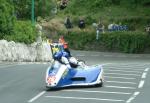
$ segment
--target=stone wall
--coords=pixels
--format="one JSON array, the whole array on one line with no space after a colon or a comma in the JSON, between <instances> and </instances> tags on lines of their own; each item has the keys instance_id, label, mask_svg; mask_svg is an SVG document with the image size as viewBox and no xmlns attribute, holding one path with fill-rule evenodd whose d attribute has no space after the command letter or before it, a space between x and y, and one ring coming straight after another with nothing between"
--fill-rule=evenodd
<instances>
[{"instance_id":1,"label":"stone wall","mask_svg":"<svg viewBox=\"0 0 150 103\"><path fill-rule=\"evenodd\" d=\"M46 62L51 61L52 57L51 50L49 44L45 42L39 43L34 43L29 45L18 43L12 42L14 41L9 42L5 40L0 40L0 61L9 61L24 62Z\"/></svg>"}]
</instances>

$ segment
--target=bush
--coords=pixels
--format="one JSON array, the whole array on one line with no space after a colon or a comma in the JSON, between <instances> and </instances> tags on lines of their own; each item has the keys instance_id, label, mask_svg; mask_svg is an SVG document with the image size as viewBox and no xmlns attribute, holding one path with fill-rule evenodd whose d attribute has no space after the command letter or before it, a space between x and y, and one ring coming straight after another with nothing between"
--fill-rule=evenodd
<instances>
[{"instance_id":1,"label":"bush","mask_svg":"<svg viewBox=\"0 0 150 103\"><path fill-rule=\"evenodd\" d=\"M150 0L142 0L142 5L145 6L149 7L150 5Z\"/></svg>"},{"instance_id":2,"label":"bush","mask_svg":"<svg viewBox=\"0 0 150 103\"><path fill-rule=\"evenodd\" d=\"M111 50L115 48L121 51L128 53L137 53L144 52L145 48L148 47L148 40L150 40L150 38L145 33L139 32L112 32L114 33L110 33L104 34L102 36L102 41L109 50Z\"/></svg>"},{"instance_id":3,"label":"bush","mask_svg":"<svg viewBox=\"0 0 150 103\"><path fill-rule=\"evenodd\" d=\"M105 48L105 51L116 51L128 53L140 53L144 52L145 49L150 48L150 42L149 44L150 38L146 33L138 32L108 32L104 34L101 34L101 35L98 41L96 41L96 36L95 32L90 33L82 32L73 32L68 35L65 35L65 39L68 41L71 48L81 50L95 50L104 51Z\"/></svg>"},{"instance_id":4,"label":"bush","mask_svg":"<svg viewBox=\"0 0 150 103\"><path fill-rule=\"evenodd\" d=\"M56 1L52 0L34 0L35 6L34 4L35 8L35 17L36 17L40 16L44 18L44 17L49 16L53 15L52 14L52 11L55 7L56 9ZM22 19L22 20L26 19L30 19L31 17L31 16L32 0L10 0L13 1L13 4L15 8L15 13L18 19Z\"/></svg>"},{"instance_id":5,"label":"bush","mask_svg":"<svg viewBox=\"0 0 150 103\"><path fill-rule=\"evenodd\" d=\"M34 42L36 38L36 33L35 29L32 25L31 22L27 21L18 21L17 23L16 21L15 28L15 33L12 35L7 35L3 38L9 41L14 40L12 41L18 42L22 42L26 44L29 44Z\"/></svg>"},{"instance_id":6,"label":"bush","mask_svg":"<svg viewBox=\"0 0 150 103\"><path fill-rule=\"evenodd\" d=\"M80 49L81 50L85 49L85 48L88 44L89 43L93 42L94 38L95 38L93 34L91 33L89 33L81 31L82 32L72 32L68 35L65 35L65 38L68 42L71 48L76 49Z\"/></svg>"},{"instance_id":7,"label":"bush","mask_svg":"<svg viewBox=\"0 0 150 103\"><path fill-rule=\"evenodd\" d=\"M91 24L97 22L97 21L93 16L89 15L87 15L86 20L86 24L89 25L93 25Z\"/></svg>"},{"instance_id":8,"label":"bush","mask_svg":"<svg viewBox=\"0 0 150 103\"><path fill-rule=\"evenodd\" d=\"M1 37L0 35L1 39L4 35L9 35L13 33L14 33L14 28L15 18L13 14L13 6L5 0L0 0L0 31Z\"/></svg>"}]
</instances>

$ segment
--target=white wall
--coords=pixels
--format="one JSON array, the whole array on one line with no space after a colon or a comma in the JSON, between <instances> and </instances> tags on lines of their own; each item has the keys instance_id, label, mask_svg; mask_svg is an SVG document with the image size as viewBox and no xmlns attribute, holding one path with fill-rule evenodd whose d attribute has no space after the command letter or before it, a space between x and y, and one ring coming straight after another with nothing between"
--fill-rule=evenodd
<instances>
[{"instance_id":1,"label":"white wall","mask_svg":"<svg viewBox=\"0 0 150 103\"><path fill-rule=\"evenodd\" d=\"M44 62L51 61L52 58L51 51L49 44L45 43L47 42L40 43L42 44L36 43L32 43L34 44L29 45L18 43L12 42L14 41L8 42L5 40L0 40L0 61L12 61L27 62L27 61L29 62L33 62L35 61L40 62Z\"/></svg>"}]
</instances>

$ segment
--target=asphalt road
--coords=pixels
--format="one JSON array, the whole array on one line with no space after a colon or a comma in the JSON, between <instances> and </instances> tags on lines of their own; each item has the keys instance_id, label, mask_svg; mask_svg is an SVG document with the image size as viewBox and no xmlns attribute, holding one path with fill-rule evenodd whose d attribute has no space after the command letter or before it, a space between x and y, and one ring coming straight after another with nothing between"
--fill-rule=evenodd
<instances>
[{"instance_id":1,"label":"asphalt road","mask_svg":"<svg viewBox=\"0 0 150 103\"><path fill-rule=\"evenodd\" d=\"M0 103L143 103L149 103L150 87L150 54L132 54L110 53L92 52L78 51L72 51L73 55L80 59L85 60L88 65L101 64L103 65L104 72L105 82L103 87L79 88L72 88L53 91L47 91L45 87L45 74L46 70L49 65L48 63L16 63L4 62L6 63L1 62L0 65Z\"/></svg>"}]
</instances>

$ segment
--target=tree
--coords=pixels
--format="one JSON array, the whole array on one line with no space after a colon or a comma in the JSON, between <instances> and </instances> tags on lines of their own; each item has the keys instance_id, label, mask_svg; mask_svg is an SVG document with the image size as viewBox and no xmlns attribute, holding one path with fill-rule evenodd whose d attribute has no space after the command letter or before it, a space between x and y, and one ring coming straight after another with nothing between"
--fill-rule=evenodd
<instances>
[{"instance_id":1,"label":"tree","mask_svg":"<svg viewBox=\"0 0 150 103\"><path fill-rule=\"evenodd\" d=\"M35 3L35 13L36 17L40 16L44 18L44 17L49 16L51 15L51 11L57 6L55 1L53 0L36 0Z\"/></svg>"},{"instance_id":2,"label":"tree","mask_svg":"<svg viewBox=\"0 0 150 103\"><path fill-rule=\"evenodd\" d=\"M20 19L26 19L24 18L29 19L31 18L31 6L32 0L13 0L13 4L15 8L15 13L17 18Z\"/></svg>"},{"instance_id":3,"label":"tree","mask_svg":"<svg viewBox=\"0 0 150 103\"><path fill-rule=\"evenodd\" d=\"M18 19L31 19L31 14L32 0L12 0L13 2L13 4L15 8L15 13ZM38 17L38 16L45 17L51 15L51 10L53 9L54 5L55 5L54 0L34 0L35 4L34 3L35 7L35 16Z\"/></svg>"},{"instance_id":4,"label":"tree","mask_svg":"<svg viewBox=\"0 0 150 103\"><path fill-rule=\"evenodd\" d=\"M12 5L8 2L5 0L0 0L0 37L2 37L7 34L8 35L15 33L14 32L14 26L15 22L14 9Z\"/></svg>"}]
</instances>

